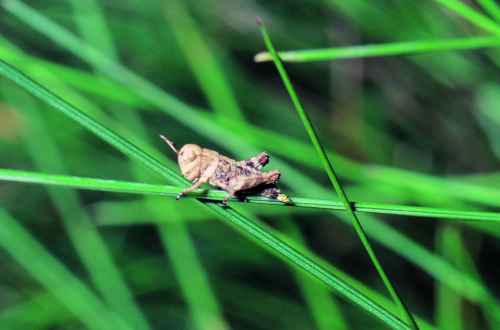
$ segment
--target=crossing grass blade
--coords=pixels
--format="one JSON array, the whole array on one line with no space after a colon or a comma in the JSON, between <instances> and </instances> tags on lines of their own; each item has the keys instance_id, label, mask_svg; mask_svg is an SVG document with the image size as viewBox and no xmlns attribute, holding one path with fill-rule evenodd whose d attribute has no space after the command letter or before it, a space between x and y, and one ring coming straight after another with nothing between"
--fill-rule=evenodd
<instances>
[{"instance_id":1,"label":"crossing grass blade","mask_svg":"<svg viewBox=\"0 0 500 330\"><path fill-rule=\"evenodd\" d=\"M144 315L137 305L131 292L114 261L112 255L83 205L80 198L75 191L62 192L49 186L48 192L52 203L53 203L74 246L80 259L92 278L93 283L113 310L123 316L133 328L145 330L151 329ZM21 110L28 116L27 121L30 127L30 135L25 138L28 152L37 168L45 171L52 171L64 173L66 170L63 158L55 144L40 112L32 102L32 97L26 93L11 89L6 98L11 104Z\"/></svg>"},{"instance_id":2,"label":"crossing grass blade","mask_svg":"<svg viewBox=\"0 0 500 330\"><path fill-rule=\"evenodd\" d=\"M435 40L427 40L364 45L344 47L336 47L320 49L313 49L290 51L284 51L278 52L280 59L285 62L304 62L327 61L342 59L349 59L373 57L382 57L403 55L407 56L437 52L447 51L472 50L483 48L500 46L500 38L493 36L475 37L459 38ZM259 62L271 61L272 58L269 52L262 52L255 55L254 61Z\"/></svg>"},{"instance_id":3,"label":"crossing grass blade","mask_svg":"<svg viewBox=\"0 0 500 330\"><path fill-rule=\"evenodd\" d=\"M182 209L175 212L168 212L173 207L168 207L167 203L158 201L147 196L141 208L144 215L153 216L166 220L161 223L157 223L157 230L173 268L189 307L192 318L197 328L201 329L208 327L219 330L224 330L228 328L217 299L210 285L208 277L204 270L185 222L181 221L172 221L173 216L178 220L182 220L187 212ZM113 60L118 62L118 55L112 40L111 34L104 19L104 15L98 3L94 0L83 2L75 0L73 4L75 15L81 33L88 42ZM127 109L114 105L112 111L116 118L133 131L141 141L149 141L147 130L139 113L133 109ZM147 177L145 170L130 162L130 171L138 181ZM86 20L86 15L80 15L86 13L93 12L95 16L90 23ZM164 156L158 159L165 161ZM99 67L95 67L96 71L99 72Z\"/></svg>"},{"instance_id":4,"label":"crossing grass blade","mask_svg":"<svg viewBox=\"0 0 500 330\"><path fill-rule=\"evenodd\" d=\"M277 54L265 27L259 17L258 21L265 44L273 59L275 65L288 92L294 106L320 158L331 183L345 207L352 220L352 223L356 232L376 269L395 303L400 307L402 316L409 322L412 329L418 329L416 322L397 292L388 276L385 272L368 240L368 238L353 208L338 179L334 169L326 153L324 148L320 142L315 130L296 93L286 71Z\"/></svg>"},{"instance_id":5,"label":"crossing grass blade","mask_svg":"<svg viewBox=\"0 0 500 330\"><path fill-rule=\"evenodd\" d=\"M495 35L500 35L500 25L494 21L484 15L478 11L472 8L468 5L460 1L454 0L434 0L434 1L456 13L477 26Z\"/></svg>"},{"instance_id":6,"label":"crossing grass blade","mask_svg":"<svg viewBox=\"0 0 500 330\"><path fill-rule=\"evenodd\" d=\"M297 278L297 282L302 294L303 298L307 303L311 314L317 326L318 330L328 330L332 329L341 330L348 330L349 328L347 323L342 314L340 304L333 300L330 294L299 272L295 271L293 275ZM294 241L303 246L306 245L302 234L299 228L294 222L292 217L285 217L278 223L278 228Z\"/></svg>"},{"instance_id":7,"label":"crossing grass blade","mask_svg":"<svg viewBox=\"0 0 500 330\"><path fill-rule=\"evenodd\" d=\"M484 10L488 13L498 22L500 21L500 6L493 0L477 0L478 4L482 6Z\"/></svg>"},{"instance_id":8,"label":"crossing grass blade","mask_svg":"<svg viewBox=\"0 0 500 330\"><path fill-rule=\"evenodd\" d=\"M302 270L328 287L395 329L408 329L408 327L392 314L329 272L270 233L266 225L248 220L235 210L214 204L205 203L206 207L218 215L220 219L288 263ZM188 182L177 174L127 140L108 129L49 91L27 77L3 61L0 61L0 75L11 80L24 89L69 117L127 155L138 160L150 169L162 175L176 184L185 186Z\"/></svg>"},{"instance_id":9,"label":"crossing grass blade","mask_svg":"<svg viewBox=\"0 0 500 330\"><path fill-rule=\"evenodd\" d=\"M121 193L129 193L143 195L154 195L175 198L183 188L169 185L160 185L123 181L82 177L46 174L34 172L5 169L0 169L0 181L20 182L87 190ZM462 222L483 222L500 223L500 214L495 212L467 211L451 209L400 205L379 203L351 202L355 212L394 215L400 215L423 218L456 220ZM310 198L305 198L292 196L293 205L287 205L275 200L256 196L250 196L244 201L233 198L230 203L240 203L262 205L277 206L287 208L303 208L319 210L346 211L345 205L341 202ZM226 195L224 191L198 189L184 198L195 198L207 201L222 201Z\"/></svg>"},{"instance_id":10,"label":"crossing grass blade","mask_svg":"<svg viewBox=\"0 0 500 330\"><path fill-rule=\"evenodd\" d=\"M371 236L380 243L417 266L438 280L446 283L472 301L491 305L491 300L487 290L482 283L469 278L456 270L420 244L402 234L376 219L371 218L365 225ZM399 186L397 183L413 181L412 189L421 189L428 197L430 193L442 196L452 193L457 197L470 199L470 197L478 196L485 198L494 203L496 199L492 189L488 191L478 191L484 188L477 185L472 191L468 186L461 183L449 185L448 181L416 173L391 168L379 167L369 167L363 170L359 169L353 170L353 175L357 173L363 173L365 180L378 180ZM297 190L304 191L322 196L328 195L328 191L314 182L294 172L292 183L297 186ZM146 144L141 144L142 150L147 150L158 158L160 154ZM492 227L474 226L489 233L496 234ZM341 220L348 224L350 220L341 216ZM277 137L273 134L273 139L263 139L270 141ZM163 157L161 161L166 163L167 159ZM245 135L246 140L252 135ZM254 129L251 134L256 134ZM461 283L469 283L465 286Z\"/></svg>"},{"instance_id":11,"label":"crossing grass blade","mask_svg":"<svg viewBox=\"0 0 500 330\"><path fill-rule=\"evenodd\" d=\"M191 69L197 78L204 94L216 115L214 119L218 122L230 119L241 126L245 126L245 118L235 96L235 92L230 85L222 67L219 63L218 45L209 45L210 39L205 37L192 16L188 7L184 5L182 1L171 0L166 7L166 21L174 35ZM327 289L321 286L314 286L307 277L302 274L295 278L301 288L304 288L304 292L310 292L309 288L314 287L315 300L306 299L310 312L314 315L320 330L327 328L323 320L335 316L338 325L346 324L335 299L331 296ZM278 160L278 165L283 171L288 167L282 160ZM241 154L242 159L245 154ZM331 317L325 315L333 315Z\"/></svg>"},{"instance_id":12,"label":"crossing grass blade","mask_svg":"<svg viewBox=\"0 0 500 330\"><path fill-rule=\"evenodd\" d=\"M44 30L51 38L61 38L57 41L91 64L113 71L113 77L126 85L133 91L141 91L140 95L151 104L157 105L160 109L199 133L235 151L248 151L246 147L242 148L242 141L241 134L245 134L243 139L266 148L271 147L273 152L296 160L311 167L319 167L320 163L308 161L314 157L298 157L303 151L312 156L313 149L302 144L289 137L283 137L252 126L247 125L241 130L239 135L227 133L235 128L234 123L225 130L219 125L215 125L205 116L199 112L195 114L193 109L155 87L121 66L109 61L92 51L88 57L85 50L89 48L73 39L67 32L51 25L46 25L46 19L42 18L41 22ZM339 170L351 180L355 180L360 182L371 181L419 191L426 194L449 195L471 202L498 206L500 200L497 190L469 184L455 180L444 179L416 172L382 166L364 166L330 152L328 156L335 161ZM133 106L141 100L114 83L100 79L94 79L84 74L85 84L78 83L78 86L92 86L97 84L98 90L116 91L111 94L111 100L119 99L126 102ZM12 0L13 4L20 4L9 8L22 18L28 20L32 17L37 17L36 23L40 20L40 15L25 5ZM56 71L64 76L68 74L68 70L61 71L61 66L55 65ZM300 152L291 153L286 151L296 147L300 148ZM19 55L8 54L10 59L15 60ZM71 77L75 75L76 70L71 70ZM23 62L32 58L23 57ZM82 72L78 72L77 76L81 77ZM266 146L262 145L263 141L267 141ZM267 142L276 140L275 144Z\"/></svg>"}]
</instances>

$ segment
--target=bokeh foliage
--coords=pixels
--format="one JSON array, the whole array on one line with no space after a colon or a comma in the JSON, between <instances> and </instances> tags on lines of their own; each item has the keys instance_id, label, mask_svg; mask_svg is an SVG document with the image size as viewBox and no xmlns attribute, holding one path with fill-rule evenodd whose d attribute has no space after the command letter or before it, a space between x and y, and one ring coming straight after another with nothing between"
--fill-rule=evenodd
<instances>
[{"instance_id":1,"label":"bokeh foliage","mask_svg":"<svg viewBox=\"0 0 500 330\"><path fill-rule=\"evenodd\" d=\"M132 194L77 190L0 182L0 247L0 324L3 329L100 329L104 328L151 329L384 329L388 327L348 299L334 294L299 270L294 269L258 247L269 233L339 278L385 310L398 315L358 239L345 212L319 208L318 198L342 205L329 186L328 180L272 64L254 63L254 55L265 49L254 17L263 17L278 50L307 50L309 63L286 65L293 82L348 195L361 206L400 205L396 215L358 214L383 266L422 329L497 329L500 322L497 276L498 205L498 140L500 86L498 78L500 25L497 5L492 0L480 0L467 5L457 0L414 2L339 0L288 2L204 1L24 1L13 0L0 2L0 57L97 122L162 163L142 159L157 175L135 159L131 160L84 128L82 117L68 117L24 91L9 80L1 78L0 129L1 168L156 184L126 189L134 191L162 189L158 185L182 184L170 152L156 136L164 133L179 144L195 142L241 159L264 149L273 155L269 167L281 169L284 190L314 206L307 208L235 203L233 218L213 203L206 204L221 216L263 231L258 239L248 241L191 198L175 203L171 197L148 196L152 191ZM454 220L433 218L432 208L455 213ZM405 216L413 206L425 206L422 212ZM97 129L106 142L117 140ZM369 44L388 44L374 47L342 48ZM133 156L130 146L123 144L121 151ZM480 221L459 221L474 214ZM329 55L318 49L336 47ZM0 177L13 177L12 172L2 171Z\"/></svg>"}]
</instances>

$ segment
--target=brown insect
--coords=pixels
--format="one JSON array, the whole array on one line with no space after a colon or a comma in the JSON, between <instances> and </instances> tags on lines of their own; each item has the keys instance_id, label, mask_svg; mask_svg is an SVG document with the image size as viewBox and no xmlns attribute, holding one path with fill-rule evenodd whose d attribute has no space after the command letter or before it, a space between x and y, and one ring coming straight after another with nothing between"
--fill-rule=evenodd
<instances>
[{"instance_id":1,"label":"brown insect","mask_svg":"<svg viewBox=\"0 0 500 330\"><path fill-rule=\"evenodd\" d=\"M229 198L234 197L241 192L257 191L261 195L276 199L284 203L290 203L290 199L275 186L281 175L279 171L275 170L267 172L260 171L269 161L269 155L263 152L247 160L237 161L222 155L215 151L201 147L195 144L186 144L178 151L173 143L163 135L159 135L177 155L179 166L184 177L193 183L191 187L187 188L177 195L177 199L198 188L205 183L218 187L228 192L228 195L224 198L223 203L227 204Z\"/></svg>"}]
</instances>

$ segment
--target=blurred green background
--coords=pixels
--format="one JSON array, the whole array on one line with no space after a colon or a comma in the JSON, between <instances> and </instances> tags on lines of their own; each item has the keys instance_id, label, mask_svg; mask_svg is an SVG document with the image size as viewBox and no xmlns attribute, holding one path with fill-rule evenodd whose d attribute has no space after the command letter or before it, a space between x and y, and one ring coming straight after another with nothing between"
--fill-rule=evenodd
<instances>
[{"instance_id":1,"label":"blurred green background","mask_svg":"<svg viewBox=\"0 0 500 330\"><path fill-rule=\"evenodd\" d=\"M351 1L151 0L113 0L0 1L0 58L100 122L163 159L166 165L177 171L173 154L157 136L163 133L178 144L197 143L240 160L265 150L272 156L268 168L282 171L281 188L291 196L338 200L272 63L254 63L254 56L265 48L254 18L262 17L279 51L412 41L500 35L500 8L489 0L467 1L472 14L456 13L466 1ZM177 202L170 198L88 191L0 182L0 225L10 229L0 236L0 329L351 329L384 329L388 326L276 258L189 199ZM331 158L351 201L493 211L500 206L498 193L500 145L500 50L491 47L352 59L285 64L292 80ZM500 227L496 224L413 217L359 214L383 266L410 310L423 321L422 329L500 329L498 268ZM2 77L0 81L0 168L160 184L171 184L128 158L71 120ZM237 209L251 219L258 218L345 273L351 284L382 305L389 305L385 289L344 212L238 204ZM484 27L467 19L479 14ZM148 80L152 85L140 84L133 74Z\"/></svg>"}]
</instances>

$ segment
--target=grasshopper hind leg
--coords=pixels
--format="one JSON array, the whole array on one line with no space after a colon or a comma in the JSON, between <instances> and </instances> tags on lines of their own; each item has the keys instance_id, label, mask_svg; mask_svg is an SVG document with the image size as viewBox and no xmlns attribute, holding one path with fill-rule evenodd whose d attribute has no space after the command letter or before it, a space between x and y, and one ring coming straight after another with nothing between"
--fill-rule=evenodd
<instances>
[{"instance_id":1,"label":"grasshopper hind leg","mask_svg":"<svg viewBox=\"0 0 500 330\"><path fill-rule=\"evenodd\" d=\"M247 160L245 160L238 162L242 165L251 167L256 169L259 170L263 167L268 164L269 160L269 155L265 152L263 152Z\"/></svg>"}]
</instances>

